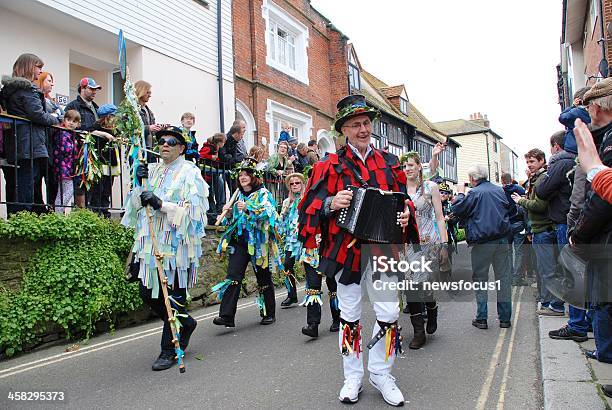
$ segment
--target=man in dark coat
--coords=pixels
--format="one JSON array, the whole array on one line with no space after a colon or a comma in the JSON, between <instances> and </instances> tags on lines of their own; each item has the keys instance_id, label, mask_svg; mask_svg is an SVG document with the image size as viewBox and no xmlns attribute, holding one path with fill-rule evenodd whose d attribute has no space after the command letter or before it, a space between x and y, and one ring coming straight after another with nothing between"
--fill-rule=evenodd
<instances>
[{"instance_id":1,"label":"man in dark coat","mask_svg":"<svg viewBox=\"0 0 612 410\"><path fill-rule=\"evenodd\" d=\"M551 156L548 163L547 171L542 180L535 190L538 197L548 202L548 216L555 224L557 235L557 243L560 248L567 243L567 217L570 207L571 186L567 174L572 170L575 165L575 155L564 150L564 144L565 135L564 131L560 131L552 135L550 140L551 148Z\"/></svg>"},{"instance_id":2,"label":"man in dark coat","mask_svg":"<svg viewBox=\"0 0 612 410\"><path fill-rule=\"evenodd\" d=\"M473 281L475 285L479 284L482 288L476 290L477 312L476 319L472 320L472 325L480 329L488 329L487 318L487 291L482 289L488 280L489 269L492 264L496 280L499 284L497 290L497 310L500 328L508 328L511 324L510 320L512 311L511 300L511 284L510 277L511 257L508 239L510 231L509 215L510 205L504 190L488 181L488 172L487 167L478 164L471 166L468 170L468 174L472 188L468 194L464 195L465 187L459 185L457 197L453 203L452 208L453 214L466 223L466 241L471 248L471 261L473 273Z\"/></svg>"},{"instance_id":3,"label":"man in dark coat","mask_svg":"<svg viewBox=\"0 0 612 410\"><path fill-rule=\"evenodd\" d=\"M76 99L70 102L65 109L67 111L72 109L78 111L81 116L81 125L79 129L85 131L92 131L95 123L98 119L97 111L99 107L94 100L97 93L102 87L96 83L94 79L86 77L79 81L78 92L79 94Z\"/></svg>"},{"instance_id":4,"label":"man in dark coat","mask_svg":"<svg viewBox=\"0 0 612 410\"><path fill-rule=\"evenodd\" d=\"M219 156L224 158L222 160L226 165L228 169L233 169L235 165L242 162L246 156L246 146L244 145L243 138L246 131L246 125L244 121L240 120L236 120L228 132L226 142L223 148L219 151ZM227 182L231 192L234 192L237 187L237 181L228 177Z\"/></svg>"},{"instance_id":5,"label":"man in dark coat","mask_svg":"<svg viewBox=\"0 0 612 410\"><path fill-rule=\"evenodd\" d=\"M318 271L335 278L338 283L337 296L341 313L340 347L343 354L344 384L339 395L340 402L351 403L358 401L358 395L362 388L363 368L361 349L360 325L362 288L371 289L373 281L373 272L370 264L362 266L361 259L362 243L349 232L338 226L339 211L350 206L353 192L346 189L348 185L363 186L364 182L369 186L388 190L405 192L406 177L396 156L374 148L371 144L372 122L378 115L378 110L367 105L363 95L350 95L337 103L338 112L334 125L336 131L347 137L347 144L336 153L331 153L323 160L315 164L303 198L299 205L299 238L306 249L319 248L320 259ZM385 356L385 341L373 341L368 344L369 352L368 366L371 384L380 391L386 403L397 406L404 404L404 398L390 373L396 355ZM371 299L377 320L372 335L389 332L396 334L400 305L395 291L387 300L385 290L376 290L376 297ZM407 229L404 240L419 243L413 204L408 200L409 211L401 213L398 222ZM381 280L388 280L387 274L381 274ZM321 236L320 245L316 239L319 232Z\"/></svg>"},{"instance_id":6,"label":"man in dark coat","mask_svg":"<svg viewBox=\"0 0 612 410\"><path fill-rule=\"evenodd\" d=\"M541 182L536 188L536 195L544 200L548 201L547 215L555 224L557 244L560 251L568 242L567 231L567 215L570 210L570 199L572 192L571 185L567 175L575 167L575 155L564 150L564 145L567 138L565 131L559 131L551 136L550 142L552 155L549 160L547 170ZM587 334L589 324L586 315L586 311L569 305L569 319L566 326L549 332L549 338L560 340L573 340L577 342L583 342L588 339Z\"/></svg>"},{"instance_id":7,"label":"man in dark coat","mask_svg":"<svg viewBox=\"0 0 612 410\"><path fill-rule=\"evenodd\" d=\"M508 173L504 173L501 178L505 194L510 206L509 211L509 218L511 229L509 240L513 251L512 266L512 286L525 286L528 284L522 276L522 264L524 245L526 233L526 227L524 221L524 210L512 200L512 194L516 193L521 196L525 195L525 189L513 181L512 176Z\"/></svg>"}]
</instances>

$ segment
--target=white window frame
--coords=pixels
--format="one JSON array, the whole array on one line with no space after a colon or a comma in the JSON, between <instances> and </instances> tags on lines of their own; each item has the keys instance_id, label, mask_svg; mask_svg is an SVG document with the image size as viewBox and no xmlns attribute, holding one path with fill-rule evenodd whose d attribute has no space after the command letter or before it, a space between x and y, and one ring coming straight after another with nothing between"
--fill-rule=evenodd
<instances>
[{"instance_id":1,"label":"white window frame","mask_svg":"<svg viewBox=\"0 0 612 410\"><path fill-rule=\"evenodd\" d=\"M401 97L400 98L400 110L403 114L407 115L408 113L408 102L405 98Z\"/></svg>"},{"instance_id":2,"label":"white window frame","mask_svg":"<svg viewBox=\"0 0 612 410\"><path fill-rule=\"evenodd\" d=\"M275 124L279 126L283 122L287 122L291 124L293 129L292 133L297 132L298 136L298 141L306 143L311 139L313 124L312 116L300 111L272 100L267 99L267 109L265 114L266 122L268 123L270 132L270 140L268 146L270 155L275 152L279 135L275 134Z\"/></svg>"},{"instance_id":3,"label":"white window frame","mask_svg":"<svg viewBox=\"0 0 612 410\"><path fill-rule=\"evenodd\" d=\"M403 146L399 146L392 143L390 143L389 146L389 152L399 157L400 156L404 153L404 148Z\"/></svg>"},{"instance_id":4,"label":"white window frame","mask_svg":"<svg viewBox=\"0 0 612 410\"><path fill-rule=\"evenodd\" d=\"M596 24L599 13L598 6L598 0L590 0L589 3L589 9L588 26L589 32L588 30L588 35L590 38L593 34Z\"/></svg>"},{"instance_id":5,"label":"white window frame","mask_svg":"<svg viewBox=\"0 0 612 410\"><path fill-rule=\"evenodd\" d=\"M308 55L307 51L309 40L309 31L307 27L270 0L264 0L262 7L262 15L265 21L265 25L266 29L264 38L266 46L266 63L270 66L294 78L309 86L308 69ZM281 63L276 56L279 49L276 42L271 39L271 32L277 33L278 28L286 32L294 38L294 43L295 67L293 68L288 64Z\"/></svg>"},{"instance_id":6,"label":"white window frame","mask_svg":"<svg viewBox=\"0 0 612 410\"><path fill-rule=\"evenodd\" d=\"M353 51L349 52L349 87L356 90L362 89L361 88L360 69Z\"/></svg>"},{"instance_id":7,"label":"white window frame","mask_svg":"<svg viewBox=\"0 0 612 410\"><path fill-rule=\"evenodd\" d=\"M383 137L388 137L388 123L383 121L380 121L380 136Z\"/></svg>"}]
</instances>

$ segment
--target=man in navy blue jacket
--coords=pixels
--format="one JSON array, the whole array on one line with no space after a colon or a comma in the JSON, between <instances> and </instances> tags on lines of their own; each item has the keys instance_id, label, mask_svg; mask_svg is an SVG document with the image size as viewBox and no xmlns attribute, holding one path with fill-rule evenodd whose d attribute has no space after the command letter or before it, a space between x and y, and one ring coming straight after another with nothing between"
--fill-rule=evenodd
<instances>
[{"instance_id":1,"label":"man in navy blue jacket","mask_svg":"<svg viewBox=\"0 0 612 410\"><path fill-rule=\"evenodd\" d=\"M526 234L526 227L524 219L524 210L513 201L511 195L515 193L521 196L525 195L525 189L513 181L512 176L508 173L503 173L501 179L504 191L509 204L509 219L511 230L509 237L509 242L513 253L512 262L512 286L527 286L528 284L521 275L524 243Z\"/></svg>"},{"instance_id":2,"label":"man in navy blue jacket","mask_svg":"<svg viewBox=\"0 0 612 410\"><path fill-rule=\"evenodd\" d=\"M502 188L488 181L488 171L485 166L477 164L472 166L468 169L468 174L472 188L467 196L463 192L466 188L459 186L459 193L453 204L452 209L455 216L464 221L466 228L466 237L468 245L472 247L471 252L471 260L477 305L477 317L472 321L472 325L480 329L487 329L487 287L489 268L493 265L497 286L497 311L501 328L510 328L511 308L511 285L510 278L511 256L508 238L510 231L509 215L510 205Z\"/></svg>"}]
</instances>

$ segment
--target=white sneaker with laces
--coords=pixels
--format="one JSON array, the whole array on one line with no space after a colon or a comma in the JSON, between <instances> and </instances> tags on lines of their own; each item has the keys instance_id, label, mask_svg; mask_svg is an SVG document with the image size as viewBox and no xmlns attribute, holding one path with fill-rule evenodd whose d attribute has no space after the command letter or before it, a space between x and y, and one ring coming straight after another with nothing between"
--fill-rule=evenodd
<instances>
[{"instance_id":1,"label":"white sneaker with laces","mask_svg":"<svg viewBox=\"0 0 612 410\"><path fill-rule=\"evenodd\" d=\"M344 403L356 403L359 398L359 393L361 393L363 387L361 381L357 379L347 379L344 383L343 387L341 388L339 396L339 400Z\"/></svg>"},{"instance_id":2,"label":"white sneaker with laces","mask_svg":"<svg viewBox=\"0 0 612 410\"><path fill-rule=\"evenodd\" d=\"M402 393L397 386L395 382L396 379L390 374L379 375L375 374L370 374L369 379L370 383L377 389L381 392L384 400L389 404L393 406L399 407L404 405L404 397Z\"/></svg>"}]
</instances>

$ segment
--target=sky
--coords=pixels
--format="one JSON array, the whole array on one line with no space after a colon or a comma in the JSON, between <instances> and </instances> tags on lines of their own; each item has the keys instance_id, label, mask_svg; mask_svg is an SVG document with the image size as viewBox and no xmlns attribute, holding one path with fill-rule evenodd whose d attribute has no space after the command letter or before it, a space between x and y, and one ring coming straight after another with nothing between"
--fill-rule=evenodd
<instances>
[{"instance_id":1,"label":"sky","mask_svg":"<svg viewBox=\"0 0 612 410\"><path fill-rule=\"evenodd\" d=\"M410 101L432 122L459 119L469 119L471 113L480 112L487 115L492 127L519 156L519 170L525 151L537 147L549 153L549 137L556 131L563 129L558 120L560 109L556 85L556 66L560 61L559 49L562 19L562 0L556 0L420 0L311 0L311 4L347 36L354 45L362 67L390 85L404 84Z\"/></svg>"}]
</instances>

